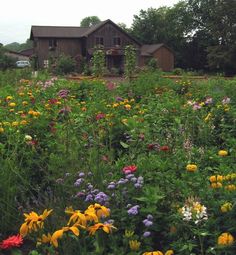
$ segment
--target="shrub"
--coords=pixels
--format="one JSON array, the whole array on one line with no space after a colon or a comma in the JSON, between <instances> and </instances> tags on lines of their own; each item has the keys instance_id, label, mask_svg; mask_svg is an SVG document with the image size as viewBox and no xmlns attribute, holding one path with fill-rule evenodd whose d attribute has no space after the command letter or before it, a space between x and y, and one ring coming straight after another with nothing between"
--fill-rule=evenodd
<instances>
[{"instance_id":1,"label":"shrub","mask_svg":"<svg viewBox=\"0 0 236 255\"><path fill-rule=\"evenodd\" d=\"M67 74L72 72L76 70L75 69L76 65L75 60L74 60L69 56L65 55L61 55L58 60L56 64L55 71L58 74Z\"/></svg>"}]
</instances>

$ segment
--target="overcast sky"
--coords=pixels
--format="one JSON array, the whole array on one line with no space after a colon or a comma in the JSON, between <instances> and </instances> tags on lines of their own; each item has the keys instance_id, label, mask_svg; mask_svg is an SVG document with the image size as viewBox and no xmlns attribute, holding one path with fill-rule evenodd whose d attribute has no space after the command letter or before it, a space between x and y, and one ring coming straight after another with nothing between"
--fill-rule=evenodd
<instances>
[{"instance_id":1,"label":"overcast sky","mask_svg":"<svg viewBox=\"0 0 236 255\"><path fill-rule=\"evenodd\" d=\"M129 28L133 20L133 15L138 15L141 9L146 10L151 7L156 8L163 6L172 6L180 0L118 0L114 1L110 0L34 0L1 0L0 29L0 43L7 44L13 42L24 43L28 37L29 39L31 25L36 25L79 26L82 19L88 16L97 16L102 20L110 19L116 23L124 22Z\"/></svg>"}]
</instances>

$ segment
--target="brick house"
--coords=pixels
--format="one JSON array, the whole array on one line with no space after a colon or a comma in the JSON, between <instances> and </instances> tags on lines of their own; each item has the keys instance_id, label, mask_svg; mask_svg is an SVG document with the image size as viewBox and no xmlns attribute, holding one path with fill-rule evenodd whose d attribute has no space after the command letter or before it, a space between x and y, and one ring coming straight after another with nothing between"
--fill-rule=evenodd
<instances>
[{"instance_id":1,"label":"brick house","mask_svg":"<svg viewBox=\"0 0 236 255\"><path fill-rule=\"evenodd\" d=\"M106 58L106 66L108 70L116 68L122 71L124 68L124 47L127 45L132 45L135 47L137 55L137 66L143 67L149 59L154 57L158 59L159 67L165 71L171 71L174 66L174 56L173 51L163 44L147 45L141 45L138 41L117 25L115 23L108 19L97 24L91 27L69 27L47 26L32 26L31 31L30 38L33 42L33 55L37 58L38 66L41 68L48 66L49 58L57 58L62 54L69 55L75 59L79 63L83 59L88 62L92 56L95 48L99 45L104 49Z\"/></svg>"}]
</instances>

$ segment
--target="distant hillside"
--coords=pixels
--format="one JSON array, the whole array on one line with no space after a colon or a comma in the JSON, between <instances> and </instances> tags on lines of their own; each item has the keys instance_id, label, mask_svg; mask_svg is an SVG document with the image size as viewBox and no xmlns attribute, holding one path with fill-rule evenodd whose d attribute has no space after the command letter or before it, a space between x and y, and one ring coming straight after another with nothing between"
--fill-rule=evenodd
<instances>
[{"instance_id":1,"label":"distant hillside","mask_svg":"<svg viewBox=\"0 0 236 255\"><path fill-rule=\"evenodd\" d=\"M17 42L9 43L11 44L4 45L4 49L5 48L9 50L16 51L14 52L19 52L23 50L28 49L33 47L32 40L31 42L28 38L26 42L21 44Z\"/></svg>"}]
</instances>

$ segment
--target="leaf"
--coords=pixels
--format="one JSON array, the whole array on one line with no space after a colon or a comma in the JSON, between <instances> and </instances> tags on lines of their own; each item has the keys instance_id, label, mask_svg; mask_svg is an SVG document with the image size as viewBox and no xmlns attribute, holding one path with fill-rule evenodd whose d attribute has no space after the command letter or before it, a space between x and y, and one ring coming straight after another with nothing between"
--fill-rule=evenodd
<instances>
[{"instance_id":1,"label":"leaf","mask_svg":"<svg viewBox=\"0 0 236 255\"><path fill-rule=\"evenodd\" d=\"M129 145L121 141L120 142L121 146L126 149L129 148Z\"/></svg>"}]
</instances>

